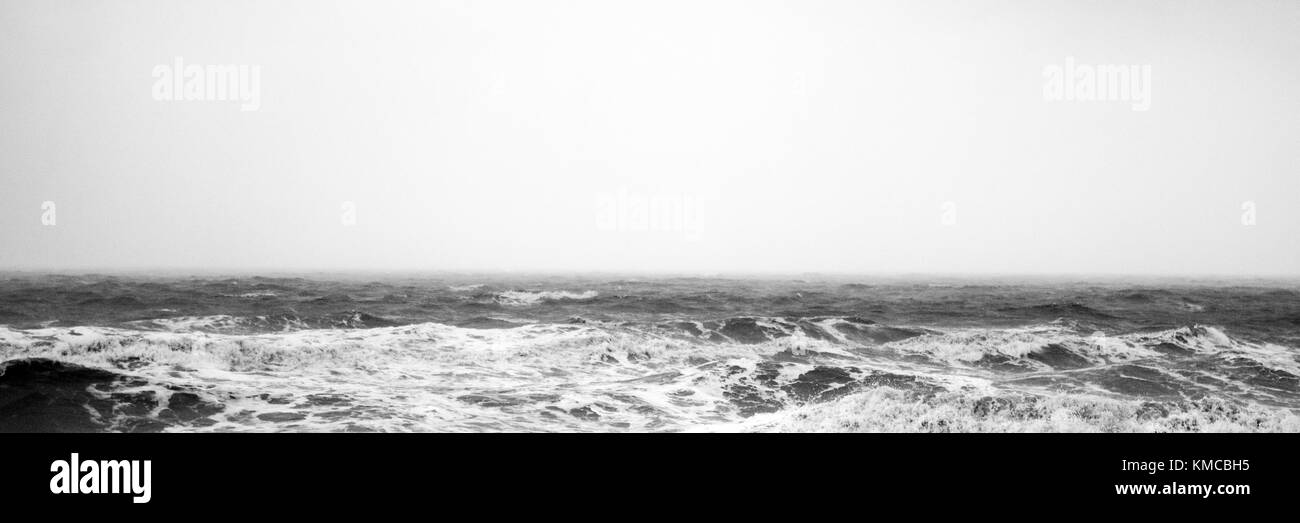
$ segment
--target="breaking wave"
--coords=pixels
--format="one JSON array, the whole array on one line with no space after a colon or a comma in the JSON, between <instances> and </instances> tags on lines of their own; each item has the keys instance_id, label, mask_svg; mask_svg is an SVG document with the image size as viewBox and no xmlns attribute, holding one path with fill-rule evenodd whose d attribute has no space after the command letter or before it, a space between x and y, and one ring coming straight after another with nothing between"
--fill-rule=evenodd
<instances>
[{"instance_id":1,"label":"breaking wave","mask_svg":"<svg viewBox=\"0 0 1300 523\"><path fill-rule=\"evenodd\" d=\"M586 291L578 293L563 291L506 291L496 295L496 301L504 305L519 306L537 305L545 302L567 300L589 300L598 296L597 291Z\"/></svg>"},{"instance_id":2,"label":"breaking wave","mask_svg":"<svg viewBox=\"0 0 1300 523\"><path fill-rule=\"evenodd\" d=\"M1300 362L1291 348L1234 338L1220 328L1198 325L1165 330L1107 335L1065 321L1009 328L940 328L883 325L855 316L774 317L752 316L700 320L604 321L575 318L563 323L530 323L478 316L460 327L434 322L350 329L328 328L244 333L240 326L260 319L212 315L147 322L135 328L86 327L0 328L0 427L52 430L373 431L524 431L839 430L896 431L1297 431L1296 406L1300 404ZM568 292L535 299L575 299Z\"/></svg>"}]
</instances>

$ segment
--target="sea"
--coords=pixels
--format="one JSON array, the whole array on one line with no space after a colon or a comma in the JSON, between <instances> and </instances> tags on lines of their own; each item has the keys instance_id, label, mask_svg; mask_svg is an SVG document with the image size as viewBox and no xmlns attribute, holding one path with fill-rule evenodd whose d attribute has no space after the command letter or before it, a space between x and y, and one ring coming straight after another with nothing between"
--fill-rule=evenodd
<instances>
[{"instance_id":1,"label":"sea","mask_svg":"<svg viewBox=\"0 0 1300 523\"><path fill-rule=\"evenodd\" d=\"M0 272L0 432L1299 432L1300 423L1300 281L1256 279L969 276L644 276L601 274L291 274L251 275L56 274Z\"/></svg>"}]
</instances>

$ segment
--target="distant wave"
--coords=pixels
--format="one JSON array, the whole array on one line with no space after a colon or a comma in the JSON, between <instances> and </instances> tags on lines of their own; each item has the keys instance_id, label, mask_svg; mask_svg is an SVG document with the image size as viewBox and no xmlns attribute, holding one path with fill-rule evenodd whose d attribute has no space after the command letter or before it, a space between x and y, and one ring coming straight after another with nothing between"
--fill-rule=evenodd
<instances>
[{"instance_id":1,"label":"distant wave","mask_svg":"<svg viewBox=\"0 0 1300 523\"><path fill-rule=\"evenodd\" d=\"M370 328L396 325L398 322L360 311L344 311L324 317L303 318L290 314L266 315L243 317L228 315L188 316L178 316L126 322L128 327L176 332L253 333L329 328L348 329Z\"/></svg>"},{"instance_id":2,"label":"distant wave","mask_svg":"<svg viewBox=\"0 0 1300 523\"><path fill-rule=\"evenodd\" d=\"M998 309L1002 312L1030 314L1036 316L1050 315L1064 318L1083 319L1113 319L1114 315L1100 311L1090 306L1075 302L1069 303L1056 303L1017 307L1009 307Z\"/></svg>"},{"instance_id":3,"label":"distant wave","mask_svg":"<svg viewBox=\"0 0 1300 523\"><path fill-rule=\"evenodd\" d=\"M257 298L274 297L278 296L278 293L271 291L259 291L253 292L242 293L237 296L244 298Z\"/></svg>"},{"instance_id":4,"label":"distant wave","mask_svg":"<svg viewBox=\"0 0 1300 523\"><path fill-rule=\"evenodd\" d=\"M506 291L496 295L496 301L504 305L521 306L536 305L543 302L569 300L589 300L599 296L597 291L586 291L579 293L564 291Z\"/></svg>"},{"instance_id":5,"label":"distant wave","mask_svg":"<svg viewBox=\"0 0 1300 523\"><path fill-rule=\"evenodd\" d=\"M152 327L175 332L199 331L204 330L223 330L243 327L250 323L250 319L224 315L213 315L209 316L182 316L139 321L135 324L145 327Z\"/></svg>"},{"instance_id":6,"label":"distant wave","mask_svg":"<svg viewBox=\"0 0 1300 523\"><path fill-rule=\"evenodd\" d=\"M477 290L485 287L485 284L470 284L466 285L448 286L448 290L456 292L464 292L468 291Z\"/></svg>"}]
</instances>

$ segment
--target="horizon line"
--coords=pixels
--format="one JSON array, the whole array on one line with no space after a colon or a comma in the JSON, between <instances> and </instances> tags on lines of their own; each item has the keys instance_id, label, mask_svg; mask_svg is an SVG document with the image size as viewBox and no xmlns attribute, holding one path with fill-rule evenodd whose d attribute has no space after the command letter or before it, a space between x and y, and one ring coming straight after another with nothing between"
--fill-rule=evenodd
<instances>
[{"instance_id":1,"label":"horizon line","mask_svg":"<svg viewBox=\"0 0 1300 523\"><path fill-rule=\"evenodd\" d=\"M679 278L755 278L760 279L806 277L849 278L938 278L943 279L1006 278L1047 279L1139 279L1220 280L1300 280L1300 273L1228 273L1196 272L1178 273L1083 271L925 271L763 270L667 270L595 269L435 268L390 268L300 267L290 268L161 266L118 267L71 266L67 267L0 267L0 274L87 275L137 275L148 273L164 276L192 275L196 276L327 275L377 275L400 276L426 275L579 276L637 276Z\"/></svg>"}]
</instances>

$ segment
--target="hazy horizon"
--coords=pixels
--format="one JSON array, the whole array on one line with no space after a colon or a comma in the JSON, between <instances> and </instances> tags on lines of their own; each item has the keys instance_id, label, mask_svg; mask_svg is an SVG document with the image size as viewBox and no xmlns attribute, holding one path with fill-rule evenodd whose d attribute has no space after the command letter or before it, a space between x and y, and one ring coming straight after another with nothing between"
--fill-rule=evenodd
<instances>
[{"instance_id":1,"label":"hazy horizon","mask_svg":"<svg viewBox=\"0 0 1300 523\"><path fill-rule=\"evenodd\" d=\"M755 272L595 271L392 269L290 269L210 268L100 268L44 269L0 268L0 278L28 277L103 277L149 280L250 278L334 281L441 280L486 283L507 283L513 280L541 279L594 281L605 280L651 281L663 280L810 281L856 283L924 283L945 284L1021 283L1028 284L1063 283L1109 285L1168 286L1192 285L1201 286L1227 286L1253 284L1292 286L1300 284L1300 275L1276 274L1187 274L1077 273L986 273L858 272Z\"/></svg>"},{"instance_id":2,"label":"hazy horizon","mask_svg":"<svg viewBox=\"0 0 1300 523\"><path fill-rule=\"evenodd\" d=\"M87 2L18 0L0 4L0 65L6 72L0 104L0 271L451 272L709 274L1109 275L1267 278L1300 276L1300 2L884 2L674 1L650 3L488 1L484 2ZM1077 65L1150 70L1145 102L1049 100L1045 76ZM159 94L160 74L177 63L201 67L232 65L258 70L256 97L241 101L175 100Z\"/></svg>"}]
</instances>

